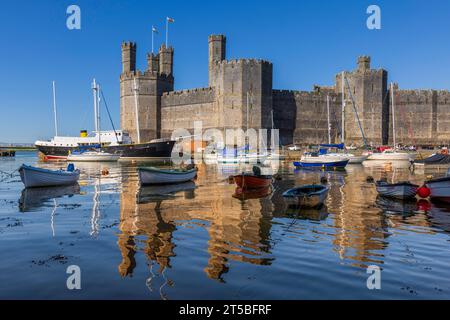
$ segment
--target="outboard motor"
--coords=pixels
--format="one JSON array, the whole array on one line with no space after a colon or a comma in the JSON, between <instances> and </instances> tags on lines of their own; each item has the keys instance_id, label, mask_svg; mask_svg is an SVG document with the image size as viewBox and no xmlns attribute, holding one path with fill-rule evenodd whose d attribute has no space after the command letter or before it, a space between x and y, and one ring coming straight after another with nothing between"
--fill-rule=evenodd
<instances>
[{"instance_id":1,"label":"outboard motor","mask_svg":"<svg viewBox=\"0 0 450 320\"><path fill-rule=\"evenodd\" d=\"M73 172L75 169L74 165L73 163L69 163L67 167L67 171L69 172Z\"/></svg>"}]
</instances>

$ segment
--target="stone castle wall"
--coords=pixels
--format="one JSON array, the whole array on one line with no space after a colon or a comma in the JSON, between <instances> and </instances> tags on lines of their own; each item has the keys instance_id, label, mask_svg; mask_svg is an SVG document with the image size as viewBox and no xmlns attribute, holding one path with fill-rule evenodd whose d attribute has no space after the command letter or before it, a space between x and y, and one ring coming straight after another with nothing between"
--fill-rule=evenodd
<instances>
[{"instance_id":1,"label":"stone castle wall","mask_svg":"<svg viewBox=\"0 0 450 320\"><path fill-rule=\"evenodd\" d=\"M273 90L273 65L270 61L253 59L226 60L226 38L222 35L213 35L209 37L208 81L209 87L188 90L174 91L173 63L174 53L173 48L162 45L157 54L147 54L147 71L136 71L136 43L122 43L122 73L120 79L121 128L129 132L134 142L137 137L136 124L134 79L139 83L138 100L139 123L141 142L161 137L170 137L173 131L180 128L188 129L193 134L194 121L202 121L203 129L216 128L221 130L229 128L272 128L272 121L275 128L280 130L281 145L296 143L304 145L328 142L327 101L329 96L332 142L340 142L343 130L346 144L363 145L363 137L358 123L357 115L368 144L378 145L392 143L392 123L390 107L391 102L387 71L382 69L372 69L370 56L359 56L355 70L343 72L348 82L344 82L345 127L342 131L342 73L337 74L333 86L317 86L311 91ZM395 85L396 123L397 143L410 144L445 144L450 137L450 95L449 91L423 90L399 90Z\"/></svg>"},{"instance_id":2,"label":"stone castle wall","mask_svg":"<svg viewBox=\"0 0 450 320\"><path fill-rule=\"evenodd\" d=\"M440 91L432 90L398 90L394 85L395 118L396 136L396 142L404 144L447 144L450 136L450 92L445 90ZM392 141L392 128L390 128L390 144ZM389 102L389 108L391 108L391 102ZM392 117L389 122L392 123Z\"/></svg>"}]
</instances>

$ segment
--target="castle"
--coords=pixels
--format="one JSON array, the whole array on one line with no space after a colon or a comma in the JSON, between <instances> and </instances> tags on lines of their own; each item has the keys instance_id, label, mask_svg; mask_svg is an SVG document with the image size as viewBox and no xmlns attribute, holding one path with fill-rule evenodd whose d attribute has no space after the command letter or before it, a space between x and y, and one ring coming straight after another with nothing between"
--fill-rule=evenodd
<instances>
[{"instance_id":1,"label":"castle","mask_svg":"<svg viewBox=\"0 0 450 320\"><path fill-rule=\"evenodd\" d=\"M273 65L270 61L251 59L226 60L226 37L222 35L211 35L208 40L209 50L208 70L209 74L208 87L174 91L173 59L175 49L161 45L158 54L147 54L147 69L143 71L136 70L136 43L128 42L122 44L122 73L120 77L120 96L121 128L130 133L133 141L137 141L136 104L139 112L139 134L141 141L170 136L175 129L184 128L193 131L194 121L201 121L204 129L215 128L219 129L238 128L271 129L272 125L279 130L281 145L325 143L328 139L327 102L329 106L331 122L331 135L334 143L341 140L341 120L344 115L344 134L346 143L363 144L363 138L359 126L360 122L367 143L375 145L392 143L391 96L395 102L395 122L397 143L421 145L447 144L450 137L450 92L446 90L399 90L397 83L392 96L388 82L388 72L383 69L371 69L371 59L367 56L358 57L356 70L344 72L346 78L344 96L345 108L342 114L342 73L336 74L334 86L314 86L313 91L273 90L272 81Z\"/></svg>"}]
</instances>

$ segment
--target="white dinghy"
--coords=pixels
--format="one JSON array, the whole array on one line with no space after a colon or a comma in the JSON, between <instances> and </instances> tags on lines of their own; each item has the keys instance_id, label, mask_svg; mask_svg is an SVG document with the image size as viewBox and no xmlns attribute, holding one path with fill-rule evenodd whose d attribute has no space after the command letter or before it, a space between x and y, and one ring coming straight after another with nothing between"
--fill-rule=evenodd
<instances>
[{"instance_id":1,"label":"white dinghy","mask_svg":"<svg viewBox=\"0 0 450 320\"><path fill-rule=\"evenodd\" d=\"M73 164L69 164L67 170L52 170L34 167L23 164L19 169L20 177L26 188L35 187L61 186L66 185L71 185L77 183L80 175L80 170L75 170Z\"/></svg>"}]
</instances>

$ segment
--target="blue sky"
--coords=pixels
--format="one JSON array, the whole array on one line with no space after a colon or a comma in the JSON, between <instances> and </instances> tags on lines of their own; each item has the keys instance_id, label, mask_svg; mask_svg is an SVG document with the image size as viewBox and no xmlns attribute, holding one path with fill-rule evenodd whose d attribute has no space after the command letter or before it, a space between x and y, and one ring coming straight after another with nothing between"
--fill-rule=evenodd
<instances>
[{"instance_id":1,"label":"blue sky","mask_svg":"<svg viewBox=\"0 0 450 320\"><path fill-rule=\"evenodd\" d=\"M124 40L136 41L138 46L138 68L145 69L145 53L151 50L151 24L155 25L160 31L154 42L159 46L164 40L165 16L172 16L176 22L170 26L170 42L175 48L175 89L191 88L207 86L207 38L209 34L220 33L227 35L227 58L262 58L274 62L274 88L310 90L314 84L332 85L335 73L353 69L358 55L372 55L372 67L388 69L390 80L398 82L401 88L427 88L450 89L450 2L443 0L421 1L417 0L375 1L356 0L228 1L197 1L89 0L83 1L42 0L34 1L1 1L0 13L1 47L0 108L2 119L0 130L0 142L33 142L37 139L48 138L54 134L52 107L51 81L56 80L60 134L77 135L80 129L93 130L92 96L90 86L93 76L101 83L117 127L119 126L119 77L121 70L120 44ZM368 30L366 26L366 8L374 3L381 7L382 30ZM66 25L66 9L72 3L81 7L81 30L67 30ZM109 129L110 125L103 110L102 128Z\"/></svg>"}]
</instances>

